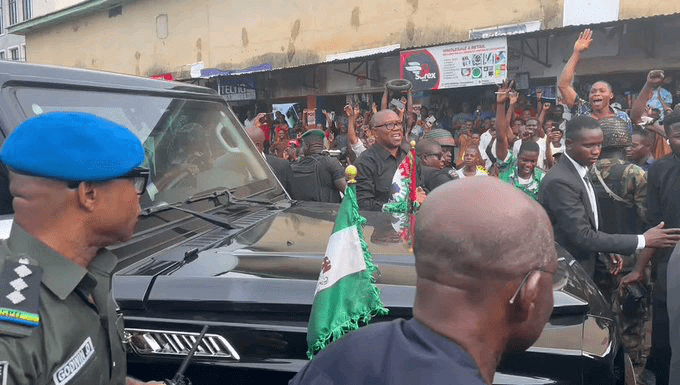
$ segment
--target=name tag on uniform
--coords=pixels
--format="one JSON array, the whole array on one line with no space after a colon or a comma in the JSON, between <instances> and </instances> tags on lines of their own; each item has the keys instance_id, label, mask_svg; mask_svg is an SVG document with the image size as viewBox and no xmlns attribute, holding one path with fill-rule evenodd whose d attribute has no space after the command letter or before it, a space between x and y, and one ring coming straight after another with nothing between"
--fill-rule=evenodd
<instances>
[{"instance_id":1,"label":"name tag on uniform","mask_svg":"<svg viewBox=\"0 0 680 385\"><path fill-rule=\"evenodd\" d=\"M8 361L0 361L0 385L7 385L8 371Z\"/></svg>"},{"instance_id":2,"label":"name tag on uniform","mask_svg":"<svg viewBox=\"0 0 680 385\"><path fill-rule=\"evenodd\" d=\"M86 339L76 352L61 366L56 371L53 376L54 384L57 385L64 385L76 376L79 371L91 360L95 353L94 347L91 338L87 337Z\"/></svg>"}]
</instances>

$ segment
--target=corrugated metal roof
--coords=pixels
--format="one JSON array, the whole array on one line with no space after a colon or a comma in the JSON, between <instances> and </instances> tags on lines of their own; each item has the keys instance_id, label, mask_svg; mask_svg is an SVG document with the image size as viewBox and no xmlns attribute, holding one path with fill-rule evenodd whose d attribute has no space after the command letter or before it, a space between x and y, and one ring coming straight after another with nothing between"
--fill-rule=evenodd
<instances>
[{"instance_id":1,"label":"corrugated metal roof","mask_svg":"<svg viewBox=\"0 0 680 385\"><path fill-rule=\"evenodd\" d=\"M400 43L391 45L354 51L347 52L343 53L333 54L326 55L326 63L338 61L350 60L352 59L361 58L398 51L400 48Z\"/></svg>"},{"instance_id":2,"label":"corrugated metal roof","mask_svg":"<svg viewBox=\"0 0 680 385\"><path fill-rule=\"evenodd\" d=\"M225 76L242 75L256 73L256 72L271 71L273 68L271 63L267 63L259 65L253 66L244 69L236 70L220 70L216 68L205 68L201 70L201 78L211 78L221 76Z\"/></svg>"},{"instance_id":3,"label":"corrugated metal roof","mask_svg":"<svg viewBox=\"0 0 680 385\"><path fill-rule=\"evenodd\" d=\"M524 37L534 37L553 34L559 32L571 33L575 31L581 31L585 28L598 28L612 26L627 22L643 22L649 20L668 20L679 17L680 13L673 13L669 14L657 15L634 18L629 18L593 24L573 25L543 29L536 31L527 32L519 34L515 34L507 35L509 39L518 39ZM437 46L467 42L472 40L467 39L463 40L454 40L438 43L416 46L405 48L402 50L414 50Z\"/></svg>"}]
</instances>

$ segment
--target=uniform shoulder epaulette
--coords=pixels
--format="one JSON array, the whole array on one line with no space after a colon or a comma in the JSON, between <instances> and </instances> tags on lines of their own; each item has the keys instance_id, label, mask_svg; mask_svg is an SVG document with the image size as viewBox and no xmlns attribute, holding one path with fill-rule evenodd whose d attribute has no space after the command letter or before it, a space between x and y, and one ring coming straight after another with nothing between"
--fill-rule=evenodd
<instances>
[{"instance_id":1,"label":"uniform shoulder epaulette","mask_svg":"<svg viewBox=\"0 0 680 385\"><path fill-rule=\"evenodd\" d=\"M21 257L17 260L5 258L0 275L0 335L25 336L30 335L35 327L39 325L40 287L42 272L42 268L33 263L26 257Z\"/></svg>"}]
</instances>

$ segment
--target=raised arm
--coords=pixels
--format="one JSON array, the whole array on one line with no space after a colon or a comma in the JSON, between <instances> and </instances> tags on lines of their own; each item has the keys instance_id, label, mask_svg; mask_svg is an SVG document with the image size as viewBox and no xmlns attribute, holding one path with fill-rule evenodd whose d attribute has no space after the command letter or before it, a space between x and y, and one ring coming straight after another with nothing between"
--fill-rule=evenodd
<instances>
[{"instance_id":1,"label":"raised arm","mask_svg":"<svg viewBox=\"0 0 680 385\"><path fill-rule=\"evenodd\" d=\"M381 101L381 110L384 110L388 108L388 96L389 92L387 86L387 84L385 84L385 88Z\"/></svg>"},{"instance_id":2,"label":"raised arm","mask_svg":"<svg viewBox=\"0 0 680 385\"><path fill-rule=\"evenodd\" d=\"M513 80L506 79L497 91L496 114L496 156L499 161L505 161L507 157L509 146L508 137L508 133L510 130L506 117L505 104L512 90Z\"/></svg>"},{"instance_id":3,"label":"raised arm","mask_svg":"<svg viewBox=\"0 0 680 385\"><path fill-rule=\"evenodd\" d=\"M410 87L407 91L407 110L406 115L407 119L406 124L407 122L407 127L411 127L411 123L412 116L411 118L411 113L414 112L413 105L412 91Z\"/></svg>"},{"instance_id":4,"label":"raised arm","mask_svg":"<svg viewBox=\"0 0 680 385\"><path fill-rule=\"evenodd\" d=\"M543 103L537 118L538 125L537 132L538 136L542 138L546 137L547 133L545 131L544 126L545 118L546 114L550 111L551 105L549 102L545 102L547 103Z\"/></svg>"},{"instance_id":5,"label":"raised arm","mask_svg":"<svg viewBox=\"0 0 680 385\"><path fill-rule=\"evenodd\" d=\"M537 118L540 116L544 109L544 106L542 102L542 89L538 88L537 88L535 92L536 94L537 104L536 108L537 114Z\"/></svg>"},{"instance_id":6,"label":"raised arm","mask_svg":"<svg viewBox=\"0 0 680 385\"><path fill-rule=\"evenodd\" d=\"M592 32L590 29L586 29L580 33L578 38L574 45L573 52L570 58L563 69L563 70L558 81L558 87L564 104L571 108L576 102L578 96L573 87L573 81L576 68L581 58L581 54L589 48L592 42Z\"/></svg>"},{"instance_id":7,"label":"raised arm","mask_svg":"<svg viewBox=\"0 0 680 385\"><path fill-rule=\"evenodd\" d=\"M545 136L546 142L545 157L544 162L545 170L547 171L548 170L554 166L554 160L552 154L552 141L550 137L551 136L552 132L548 134Z\"/></svg>"},{"instance_id":8,"label":"raised arm","mask_svg":"<svg viewBox=\"0 0 680 385\"><path fill-rule=\"evenodd\" d=\"M506 121L508 125L512 123L515 107L517 103L519 94L513 90L510 90L510 93L508 94L509 102L510 100L509 106L506 113Z\"/></svg>"},{"instance_id":9,"label":"raised arm","mask_svg":"<svg viewBox=\"0 0 680 385\"><path fill-rule=\"evenodd\" d=\"M648 73L646 82L634 102L631 109L631 120L636 124L640 122L647 103L652 96L654 89L661 85L664 78L664 74L662 70L653 70Z\"/></svg>"},{"instance_id":10,"label":"raised arm","mask_svg":"<svg viewBox=\"0 0 680 385\"><path fill-rule=\"evenodd\" d=\"M354 108L349 104L344 107L344 112L348 118L347 136L348 142L352 145L356 145L359 140L356 133L356 118L360 112L358 106Z\"/></svg>"}]
</instances>

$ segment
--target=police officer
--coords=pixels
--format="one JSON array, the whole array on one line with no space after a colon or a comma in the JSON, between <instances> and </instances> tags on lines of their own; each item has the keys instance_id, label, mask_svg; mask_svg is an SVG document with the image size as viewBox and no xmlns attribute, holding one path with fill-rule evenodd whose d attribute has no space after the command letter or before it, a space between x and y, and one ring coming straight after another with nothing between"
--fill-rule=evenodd
<instances>
[{"instance_id":1,"label":"police officer","mask_svg":"<svg viewBox=\"0 0 680 385\"><path fill-rule=\"evenodd\" d=\"M122 344L123 330L122 317L116 313L111 291L111 275L117 261L115 256L103 247L131 238L140 210L139 195L144 191L149 171L139 167L144 158L143 148L136 136L122 126L89 114L79 113L49 113L29 119L16 128L6 141L0 153L0 159L10 170L10 187L15 215L9 238L0 243L0 384L124 384L126 380L125 352ZM128 384L135 384L136 380L128 379Z\"/></svg>"},{"instance_id":2,"label":"police officer","mask_svg":"<svg viewBox=\"0 0 680 385\"><path fill-rule=\"evenodd\" d=\"M292 164L293 177L291 185L291 194L293 198L298 200L340 203L340 192L344 192L346 184L344 176L344 169L338 160L322 154L324 147L325 131L313 129L305 132L302 136L304 153L304 157L297 162Z\"/></svg>"}]
</instances>

